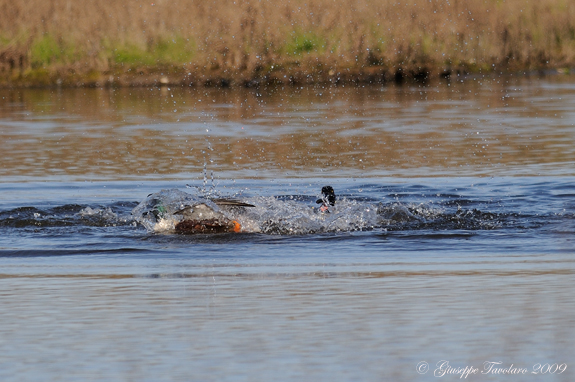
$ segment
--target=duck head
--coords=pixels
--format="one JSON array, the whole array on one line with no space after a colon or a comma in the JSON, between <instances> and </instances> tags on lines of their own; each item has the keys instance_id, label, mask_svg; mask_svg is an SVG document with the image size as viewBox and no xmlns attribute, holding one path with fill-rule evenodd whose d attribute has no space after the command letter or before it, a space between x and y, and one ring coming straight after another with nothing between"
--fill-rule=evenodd
<instances>
[{"instance_id":1,"label":"duck head","mask_svg":"<svg viewBox=\"0 0 575 382\"><path fill-rule=\"evenodd\" d=\"M316 201L317 204L323 204L320 208L321 211L328 211L328 210L330 206L334 206L336 201L336 196L333 187L329 186L325 186L321 188L322 198L317 200Z\"/></svg>"}]
</instances>

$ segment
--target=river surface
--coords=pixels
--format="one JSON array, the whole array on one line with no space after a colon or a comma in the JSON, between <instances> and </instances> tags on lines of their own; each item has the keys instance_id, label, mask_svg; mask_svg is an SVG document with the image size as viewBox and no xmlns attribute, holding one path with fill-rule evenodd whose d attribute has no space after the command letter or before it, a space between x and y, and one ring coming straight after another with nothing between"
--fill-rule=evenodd
<instances>
[{"instance_id":1,"label":"river surface","mask_svg":"<svg viewBox=\"0 0 575 382\"><path fill-rule=\"evenodd\" d=\"M479 369L466 379L493 381L573 381L575 371L575 77L560 76L545 78L480 78L424 85L311 87L258 90L178 88L0 90L0 381L421 381L459 379L461 368ZM175 234L171 225L146 224L139 205L151 195L181 195L194 199L233 198L255 205L229 214L242 225L239 233L205 234ZM318 211L321 187L332 185L338 198L327 214ZM497 368L523 374L497 374Z\"/></svg>"}]
</instances>

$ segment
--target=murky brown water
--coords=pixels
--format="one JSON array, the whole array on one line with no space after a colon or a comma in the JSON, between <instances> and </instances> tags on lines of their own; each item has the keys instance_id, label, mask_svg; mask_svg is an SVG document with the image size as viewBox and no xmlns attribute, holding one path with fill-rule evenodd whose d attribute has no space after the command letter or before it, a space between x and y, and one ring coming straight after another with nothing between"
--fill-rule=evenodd
<instances>
[{"instance_id":1,"label":"murky brown water","mask_svg":"<svg viewBox=\"0 0 575 382\"><path fill-rule=\"evenodd\" d=\"M199 174L206 162L216 174L225 177L308 177L319 176L358 177L401 176L405 177L434 176L571 175L575 174L575 113L571 107L575 102L575 80L558 77L546 81L478 79L465 82L416 87L316 87L280 89L264 91L173 88L129 89L23 90L1 91L0 126L1 142L0 177L23 178L123 180L127 178L154 179L159 175L180 179Z\"/></svg>"},{"instance_id":2,"label":"murky brown water","mask_svg":"<svg viewBox=\"0 0 575 382\"><path fill-rule=\"evenodd\" d=\"M431 381L441 359L456 368L471 366L483 370L486 360L528 369L523 375L471 375L475 381L572 381L574 376L575 186L575 77L556 77L545 79L480 79L423 86L353 87L258 90L174 89L104 89L0 90L0 381ZM206 190L242 198L255 205L249 217L260 230L218 235L154 234L137 223L130 211L150 194L173 187L204 198ZM312 211L322 185L333 184L339 199L328 216ZM537 365L567 365L563 373L532 374ZM424 361L430 365L426 373L417 365ZM438 379L456 380L460 375L446 375ZM202 171L207 165L207 185Z\"/></svg>"}]
</instances>

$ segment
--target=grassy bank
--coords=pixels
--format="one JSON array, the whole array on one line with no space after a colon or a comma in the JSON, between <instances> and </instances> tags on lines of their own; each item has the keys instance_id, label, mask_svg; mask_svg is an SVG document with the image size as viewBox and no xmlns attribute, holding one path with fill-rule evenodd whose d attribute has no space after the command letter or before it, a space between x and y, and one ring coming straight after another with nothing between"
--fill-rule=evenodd
<instances>
[{"instance_id":1,"label":"grassy bank","mask_svg":"<svg viewBox=\"0 0 575 382\"><path fill-rule=\"evenodd\" d=\"M87 0L81 2L68 0L0 0L0 85L133 85L153 83L212 84L218 85L251 84L259 82L385 81L405 77L434 77L456 73L483 73L569 67L575 66L575 2L568 0L391 0L292 0L284 4L269 0L254 1L222 0L214 1L180 0L121 1Z\"/></svg>"}]
</instances>

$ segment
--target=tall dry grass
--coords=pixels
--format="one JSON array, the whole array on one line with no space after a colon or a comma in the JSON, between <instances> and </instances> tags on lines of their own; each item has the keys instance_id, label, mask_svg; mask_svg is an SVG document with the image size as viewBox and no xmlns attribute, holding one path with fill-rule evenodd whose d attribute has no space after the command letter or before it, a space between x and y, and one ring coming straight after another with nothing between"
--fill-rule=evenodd
<instances>
[{"instance_id":1,"label":"tall dry grass","mask_svg":"<svg viewBox=\"0 0 575 382\"><path fill-rule=\"evenodd\" d=\"M70 70L87 73L112 71L120 68L150 68L156 66L170 66L198 74L245 78L265 74L297 72L308 73L361 72L414 73L421 71L436 73L455 70L480 71L570 66L575 64L575 0L291 0L284 2L265 0L219 0L215 1L185 0L112 1L96 0L0 0L0 73L13 75L41 69L49 71Z\"/></svg>"}]
</instances>

